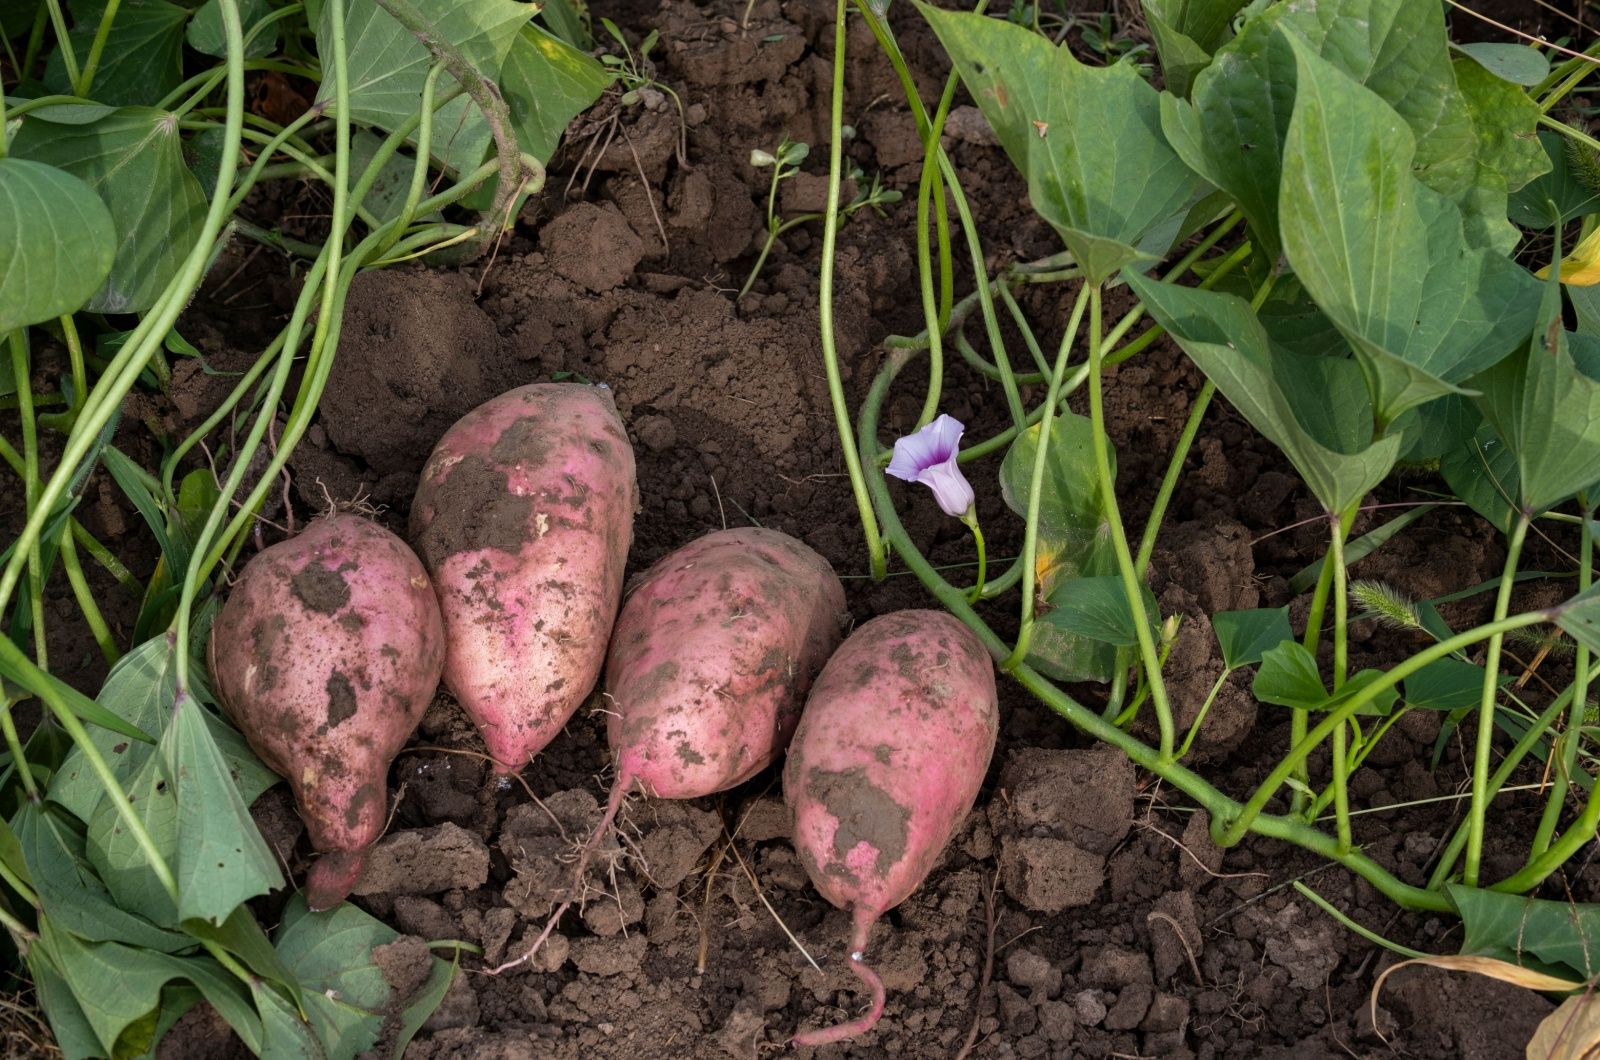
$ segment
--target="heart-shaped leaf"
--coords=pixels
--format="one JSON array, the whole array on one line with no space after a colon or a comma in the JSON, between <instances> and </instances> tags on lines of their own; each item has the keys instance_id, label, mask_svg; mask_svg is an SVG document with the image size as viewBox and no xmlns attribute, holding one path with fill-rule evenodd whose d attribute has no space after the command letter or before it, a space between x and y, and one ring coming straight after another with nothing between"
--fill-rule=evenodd
<instances>
[{"instance_id":1,"label":"heart-shaped leaf","mask_svg":"<svg viewBox=\"0 0 1600 1060\"><path fill-rule=\"evenodd\" d=\"M1025 28L970 12L950 12L918 4L1013 163L1027 177L1033 206L1058 232L1091 283L1101 284L1126 264L1161 256L1170 246L1187 208L1208 189L1176 155L1161 132L1159 96L1128 62L1100 68L1083 65L1068 50Z\"/></svg>"},{"instance_id":2,"label":"heart-shaped leaf","mask_svg":"<svg viewBox=\"0 0 1600 1060\"><path fill-rule=\"evenodd\" d=\"M1225 665L1229 670L1259 663L1266 652L1282 643L1291 641L1293 636L1288 617L1288 606L1278 608L1229 611L1219 612L1212 616L1212 627L1222 652Z\"/></svg>"},{"instance_id":3,"label":"heart-shaped leaf","mask_svg":"<svg viewBox=\"0 0 1600 1060\"><path fill-rule=\"evenodd\" d=\"M1398 435L1371 441L1372 411L1358 367L1348 359L1302 356L1274 346L1247 302L1235 296L1164 284L1136 274L1126 274L1130 285L1161 324L1254 427L1284 452L1328 511L1342 511L1382 480L1393 465L1402 440Z\"/></svg>"},{"instance_id":4,"label":"heart-shaped leaf","mask_svg":"<svg viewBox=\"0 0 1600 1060\"><path fill-rule=\"evenodd\" d=\"M219 0L207 0L195 10L186 34L188 45L199 52L219 58L226 58L227 52ZM250 39L245 51L246 58L258 58L270 55L276 50L278 39L278 23L273 23ZM244 32L248 35L254 25L273 12L269 0L243 0L238 5L238 13Z\"/></svg>"},{"instance_id":5,"label":"heart-shaped leaf","mask_svg":"<svg viewBox=\"0 0 1600 1060\"><path fill-rule=\"evenodd\" d=\"M92 189L79 178L54 166L21 158L0 158L0 229L8 234L0 243L0 334L78 310L102 285L111 267L115 248L115 232L109 211Z\"/></svg>"},{"instance_id":6,"label":"heart-shaped leaf","mask_svg":"<svg viewBox=\"0 0 1600 1060\"><path fill-rule=\"evenodd\" d=\"M1479 140L1478 160L1501 175L1508 190L1516 191L1550 170L1551 163L1536 134L1541 112L1535 102L1522 90L1496 76L1472 60L1459 58L1454 64L1457 83L1465 100ZM1531 49L1513 46L1518 51L1531 53Z\"/></svg>"},{"instance_id":7,"label":"heart-shaped leaf","mask_svg":"<svg viewBox=\"0 0 1600 1060\"><path fill-rule=\"evenodd\" d=\"M1481 702L1486 671L1480 666L1456 658L1441 658L1430 663L1403 680L1404 700L1408 706L1428 710L1451 711L1475 707ZM1501 685L1513 679L1510 675L1502 675Z\"/></svg>"},{"instance_id":8,"label":"heart-shaped leaf","mask_svg":"<svg viewBox=\"0 0 1600 1060\"><path fill-rule=\"evenodd\" d=\"M1297 95L1284 150L1279 212L1285 251L1302 283L1352 346L1366 376L1380 430L1409 408L1460 389L1456 384L1505 356L1531 327L1538 300L1537 284L1521 267L1495 251L1468 247L1457 207L1410 176L1415 142L1410 130L1387 104L1290 36L1297 65Z\"/></svg>"},{"instance_id":9,"label":"heart-shaped leaf","mask_svg":"<svg viewBox=\"0 0 1600 1060\"><path fill-rule=\"evenodd\" d=\"M1440 461L1440 472L1455 495L1503 533L1509 534L1517 518L1520 486L1516 455L1490 426L1482 424L1459 445L1446 450Z\"/></svg>"},{"instance_id":10,"label":"heart-shaped leaf","mask_svg":"<svg viewBox=\"0 0 1600 1060\"><path fill-rule=\"evenodd\" d=\"M348 43L349 96L352 119L391 131L414 115L432 58L420 40L371 0L350 0L345 11L345 32ZM536 6L514 0L419 0L413 5L443 39L456 46L476 71L494 79L501 69L522 27L528 22ZM464 95L434 112L431 153L444 165L455 171L474 169L485 156L491 137L488 125L473 102ZM325 10L318 29L319 53L332 55L331 25ZM318 103L332 99L332 78L327 78L319 94Z\"/></svg>"},{"instance_id":11,"label":"heart-shaped leaf","mask_svg":"<svg viewBox=\"0 0 1600 1060\"><path fill-rule=\"evenodd\" d=\"M1308 710L1316 709L1328 700L1328 692L1319 673L1315 659L1303 645L1290 639L1263 653L1260 665L1252 684L1252 694L1260 702Z\"/></svg>"},{"instance_id":12,"label":"heart-shaped leaf","mask_svg":"<svg viewBox=\"0 0 1600 1060\"><path fill-rule=\"evenodd\" d=\"M1468 57L1476 64L1497 78L1517 86L1530 87L1537 85L1550 74L1549 60L1535 48L1523 44L1491 42L1474 42L1463 44L1451 44L1452 49Z\"/></svg>"},{"instance_id":13,"label":"heart-shaped leaf","mask_svg":"<svg viewBox=\"0 0 1600 1060\"><path fill-rule=\"evenodd\" d=\"M149 308L177 271L200 236L207 204L197 181L184 164L175 115L146 107L125 107L84 123L75 112L92 108L61 107L27 113L11 145L11 155L53 165L82 179L107 204L116 233L116 251L108 278L85 306L95 312L132 313Z\"/></svg>"},{"instance_id":14,"label":"heart-shaped leaf","mask_svg":"<svg viewBox=\"0 0 1600 1060\"><path fill-rule=\"evenodd\" d=\"M1139 643L1137 625L1123 581L1117 574L1073 579L1060 585L1050 597L1051 609L1041 616L1042 621L1068 633L1101 643L1121 647L1133 647ZM1150 589L1141 583L1140 590L1147 619L1155 619L1160 615L1159 605Z\"/></svg>"},{"instance_id":15,"label":"heart-shaped leaf","mask_svg":"<svg viewBox=\"0 0 1600 1060\"><path fill-rule=\"evenodd\" d=\"M1215 60L1195 78L1192 106L1172 97L1163 98L1163 126L1176 149L1193 168L1237 200L1268 259L1276 258L1282 247L1278 221L1281 156L1296 95L1296 63L1286 43L1291 37L1381 98L1414 134L1414 176L1462 207L1473 244L1512 248L1517 234L1505 220L1505 185L1479 163L1473 119L1452 70L1443 16L1438 6L1406 0L1324 0L1315 4L1276 4L1248 19L1237 38L1219 47Z\"/></svg>"},{"instance_id":16,"label":"heart-shaped leaf","mask_svg":"<svg viewBox=\"0 0 1600 1060\"><path fill-rule=\"evenodd\" d=\"M569 122L592 104L612 81L614 75L595 59L532 24L522 29L504 61L498 84L510 110L520 150L542 161L551 158Z\"/></svg>"}]
</instances>

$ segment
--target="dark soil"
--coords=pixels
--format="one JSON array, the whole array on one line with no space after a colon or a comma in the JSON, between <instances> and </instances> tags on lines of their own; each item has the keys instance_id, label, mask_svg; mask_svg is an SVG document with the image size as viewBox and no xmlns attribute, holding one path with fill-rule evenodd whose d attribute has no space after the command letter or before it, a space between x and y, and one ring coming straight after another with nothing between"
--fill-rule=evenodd
<instances>
[{"instance_id":1,"label":"dark soil","mask_svg":"<svg viewBox=\"0 0 1600 1060\"><path fill-rule=\"evenodd\" d=\"M732 300L759 247L768 171L751 168L748 155L787 136L810 143L820 163L831 73L832 5L760 0L741 31L742 4L633 0L608 13L635 34L661 29L662 77L685 101L688 167L676 160L677 113L668 97L648 91L609 137L610 101L576 124L546 186L491 261L456 272L404 268L363 275L353 287L321 419L292 459L292 502L301 521L332 499L367 498L402 533L420 467L443 430L470 407L515 386L567 373L610 385L636 451L642 503L629 573L712 528L758 524L801 537L845 577L854 621L932 601L911 576L871 583L828 401L817 323L818 227L787 233L744 301ZM1359 922L1418 948L1448 953L1460 939L1452 920L1400 914L1368 885L1289 846L1254 839L1224 854L1207 839L1204 815L1002 679L1002 734L983 795L926 883L875 930L869 952L890 993L877 1030L818 1057L953 1057L975 1029L974 1057L1517 1057L1549 1003L1535 995L1475 978L1413 968L1389 980L1372 1026L1365 1000L1391 956L1346 931L1288 886L1300 877ZM420 940L462 938L482 947L407 1055L416 1058L738 1058L771 1055L796 1030L853 1016L863 1003L844 961L850 918L818 897L794 853L774 769L726 796L685 804L633 800L583 899L533 961L495 978L474 970L522 953L564 892L573 839L592 828L609 777L598 699L522 775L529 788L492 778L466 717L441 693L390 777L396 814L355 899L407 935L379 958L399 991L414 988L427 964ZM1277 454L1220 401L1205 421L1154 561L1153 586L1165 613L1186 616L1167 672L1180 722L1192 717L1222 668L1206 613L1290 602L1286 579L1321 552L1321 515ZM887 333L919 331L911 202L845 225L837 256L835 323L845 386L859 402ZM1141 526L1201 376L1164 341L1108 377L1107 408L1128 525ZM230 247L180 327L218 372L241 369L279 325L299 280L257 249ZM1424 598L1492 578L1503 555L1496 535L1459 509L1439 508L1355 571ZM851 20L846 112L850 159L914 198L919 147L894 74L859 21ZM982 226L991 267L1059 249L1026 204L1025 186L967 108L956 109L948 146ZM1195 752L1203 771L1231 794L1245 794L1288 741L1285 720L1259 710L1236 677L1214 705ZM1450 794L1462 775L1459 735L1436 773L1428 768L1439 719L1413 714L1390 734L1356 782L1363 807ZM1445 802L1357 817L1357 842L1406 879L1420 881L1460 805ZM200 421L230 382L183 364L168 400L137 407L127 444L137 446L138 419L175 431ZM921 490L892 486L909 529L936 563L969 562L967 533ZM953 366L942 406L980 440L1007 421L1000 389ZM992 557L1017 553L1020 523L1000 502L993 462L972 469ZM894 19L924 98L934 97L948 67L907 4ZM281 788L255 810L270 841L301 878L309 853ZM136 518L109 486L87 498L85 521L107 541L140 541ZM165 1057L225 1055L214 1016L197 1011L164 1044ZM1072 292L1054 286L1023 291L1021 303L1049 345L1066 322ZM1385 664L1414 648L1402 635L1358 624L1353 666ZM923 380L909 369L885 412L885 440L915 423ZM1488 862L1492 877L1538 805L1510 802ZM59 647L63 671L91 690L103 673L82 640ZM112 585L97 586L119 633L138 607ZM787 208L816 208L815 171L785 189ZM1579 900L1593 898L1597 877L1586 870L1561 882ZM1424 478L1388 487L1379 501L1413 500ZM985 613L1001 632L1016 628L1010 601ZM1485 597L1456 604L1451 620L1481 618ZM155 556L135 553L127 562L146 575ZM51 601L68 629L71 600ZM1093 706L1104 689L1073 690Z\"/></svg>"}]
</instances>

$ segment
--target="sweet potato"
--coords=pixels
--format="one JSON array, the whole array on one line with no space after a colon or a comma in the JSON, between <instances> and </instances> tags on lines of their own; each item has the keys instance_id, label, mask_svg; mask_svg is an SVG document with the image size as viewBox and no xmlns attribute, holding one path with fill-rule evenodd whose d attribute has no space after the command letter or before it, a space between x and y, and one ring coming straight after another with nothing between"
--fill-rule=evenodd
<instances>
[{"instance_id":1,"label":"sweet potato","mask_svg":"<svg viewBox=\"0 0 1600 1060\"><path fill-rule=\"evenodd\" d=\"M813 685L784 768L784 796L793 816L793 839L801 861L817 890L834 905L853 912L850 966L873 996L869 1012L857 1020L796 1035L794 1044L813 1046L850 1038L871 1028L882 1014L883 984L863 958L874 922L916 890L972 806L994 751L999 714L992 661L975 635L948 613L929 611L903 611L879 617L856 630L830 660Z\"/></svg>"},{"instance_id":2,"label":"sweet potato","mask_svg":"<svg viewBox=\"0 0 1600 1060\"><path fill-rule=\"evenodd\" d=\"M308 873L306 900L314 910L342 901L359 877L368 847L381 836L387 819L386 778L389 764L416 727L439 683L444 655L444 628L434 591L422 564L401 539L362 517L344 514L314 520L300 535L262 551L245 566L214 623L208 647L217 695L223 708L265 764L289 780L313 846L322 853Z\"/></svg>"},{"instance_id":3,"label":"sweet potato","mask_svg":"<svg viewBox=\"0 0 1600 1060\"><path fill-rule=\"evenodd\" d=\"M789 743L809 685L840 641L847 616L842 585L825 559L791 536L761 528L743 528L707 534L663 558L633 585L614 631L606 665L607 730L617 767L603 819L580 852L573 872L575 891L594 852L610 828L626 796L637 787L660 798L683 799L706 796L737 786L773 762ZM559 906L529 952L495 971L523 962L537 949L570 902Z\"/></svg>"},{"instance_id":4,"label":"sweet potato","mask_svg":"<svg viewBox=\"0 0 1600 1060\"><path fill-rule=\"evenodd\" d=\"M411 535L437 587L446 630L445 684L477 725L499 773L516 773L559 732L596 683L618 607L637 500L633 452L607 389L579 384L535 384L512 390L472 410L445 433L426 463L411 511Z\"/></svg>"}]
</instances>

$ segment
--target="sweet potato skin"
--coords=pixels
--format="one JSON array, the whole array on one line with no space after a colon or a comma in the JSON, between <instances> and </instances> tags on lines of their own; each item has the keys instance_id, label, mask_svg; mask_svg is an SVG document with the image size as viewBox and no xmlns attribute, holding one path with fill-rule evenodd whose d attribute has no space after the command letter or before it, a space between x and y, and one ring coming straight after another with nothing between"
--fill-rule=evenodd
<instances>
[{"instance_id":1,"label":"sweet potato skin","mask_svg":"<svg viewBox=\"0 0 1600 1060\"><path fill-rule=\"evenodd\" d=\"M618 605L638 500L633 453L608 389L580 384L534 384L509 391L471 411L442 436L425 467L412 505L410 533L437 587L446 633L445 684L478 726L498 772L517 772L560 731L597 682Z\"/></svg>"},{"instance_id":2,"label":"sweet potato skin","mask_svg":"<svg viewBox=\"0 0 1600 1060\"><path fill-rule=\"evenodd\" d=\"M608 739L617 757L619 778L627 777L660 798L693 798L732 788L769 765L786 747L798 721L806 691L841 638L847 615L842 585L827 561L800 541L778 532L757 527L710 532L663 558L633 586L614 631L606 668Z\"/></svg>"},{"instance_id":3,"label":"sweet potato skin","mask_svg":"<svg viewBox=\"0 0 1600 1060\"><path fill-rule=\"evenodd\" d=\"M815 887L835 906L856 911L858 925L870 922L905 899L920 884L972 806L993 753L999 724L993 663L973 633L944 611L902 611L879 617L858 628L835 653L813 685L785 765L784 795L794 817L793 843Z\"/></svg>"},{"instance_id":4,"label":"sweet potato skin","mask_svg":"<svg viewBox=\"0 0 1600 1060\"><path fill-rule=\"evenodd\" d=\"M213 626L208 647L215 687L221 706L265 764L289 781L312 843L324 855L313 864L307 887L308 903L319 910L342 900L359 875L366 849L382 835L387 817L387 773L390 763L418 724L438 686L444 655L443 625L433 587L419 560L400 538L362 517L341 514L314 520L298 536L262 551L244 566Z\"/></svg>"}]
</instances>

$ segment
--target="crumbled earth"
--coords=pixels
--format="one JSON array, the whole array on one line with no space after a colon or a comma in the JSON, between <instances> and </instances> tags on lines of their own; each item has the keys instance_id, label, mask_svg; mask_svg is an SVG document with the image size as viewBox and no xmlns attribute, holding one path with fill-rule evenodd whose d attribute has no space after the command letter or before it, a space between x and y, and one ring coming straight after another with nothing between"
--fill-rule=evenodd
<instances>
[{"instance_id":1,"label":"crumbled earth","mask_svg":"<svg viewBox=\"0 0 1600 1060\"><path fill-rule=\"evenodd\" d=\"M870 582L833 423L817 330L819 227L802 224L781 237L748 296L734 300L762 242L768 176L748 156L786 136L813 145L805 173L783 189L785 209L818 209L833 45L832 5L806 0L744 4L632 0L611 14L634 37L661 30L658 76L684 100L682 158L677 107L652 88L630 109L608 100L574 126L545 187L494 257L457 272L404 267L363 275L352 288L321 417L292 459L289 499L299 518L360 495L402 530L417 473L436 439L459 414L503 390L565 373L610 385L636 447L642 499L630 572L709 529L758 523L805 539L846 577L854 620L930 601L912 577ZM1225 853L1211 843L1205 813L1003 680L1001 741L982 796L925 884L874 930L869 953L889 992L877 1030L814 1057L951 1057L970 1039L972 1057L1517 1057L1549 1002L1509 987L1429 969L1404 969L1386 983L1373 1025L1366 999L1391 956L1344 930L1287 884L1299 877L1355 920L1420 949L1449 952L1460 940L1452 921L1398 912L1369 886L1289 846L1253 839ZM408 1050L414 1060L772 1056L795 1030L854 1016L864 1003L844 958L850 918L818 898L792 848L775 770L719 797L683 804L634 799L575 894L567 866L596 820L608 777L601 700L589 704L516 783L492 777L467 718L441 693L391 774L392 828L374 852L354 899L403 933L377 960L399 995L422 982L428 939L462 938L482 948ZM1319 554L1326 523L1279 455L1220 400L1205 419L1153 561L1151 583L1165 613L1184 616L1167 672L1180 724L1192 718L1223 670L1207 613L1290 603L1289 578ZM140 422L177 432L201 421L281 322L299 280L233 246L180 325L212 370L183 361L167 398L136 401L116 440L135 459L159 459ZM843 384L859 402L887 334L919 332L911 201L857 214L839 233L834 313ZM1169 343L1161 342L1107 376L1106 404L1126 519L1140 526L1202 377ZM945 140L982 227L990 267L1059 250L977 111L959 96ZM858 19L849 24L848 159L914 200L920 152L896 76ZM1353 571L1422 598L1491 578L1503 555L1495 534L1457 509L1438 508ZM1288 740L1286 720L1254 705L1244 674L1223 683L1192 753L1198 769L1233 794L1248 792ZM1439 718L1412 714L1393 730L1356 780L1363 805L1381 806L1449 793L1459 780L1463 732L1430 771ZM1357 817L1357 843L1408 881L1423 879L1449 816L1426 807ZM79 515L139 573L155 564L135 514L107 484L92 480ZM968 562L968 535L922 489L890 484L908 529L936 563ZM979 440L1008 422L1000 389L952 364L941 405ZM90 691L104 675L64 587L51 598L52 659ZM934 99L948 68L909 4L891 13L919 90ZM201 1006L166 1038L163 1058L233 1056L220 1020ZM254 808L272 846L298 878L311 857L282 790ZM1060 336L1072 292L1043 286L1018 293L1047 346ZM1404 633L1358 623L1351 666L1382 665L1414 649ZM1016 555L1020 526L992 487L978 490L991 556ZM883 411L885 439L915 424L926 378L913 365ZM89 569L109 622L124 636L138 605ZM565 898L577 902L534 958L494 977L478 969L523 955ZM1377 498L1404 501L1435 482L1421 471ZM1560 881L1574 898L1593 900L1594 871ZM1002 636L1016 629L1010 603L983 611ZM1483 617L1486 599L1451 604L1452 622ZM246 209L292 213L293 202L255 199ZM1515 836L1529 805L1513 804L1503 834ZM1069 689L1098 710L1104 687ZM992 485L995 461L971 469Z\"/></svg>"}]
</instances>

